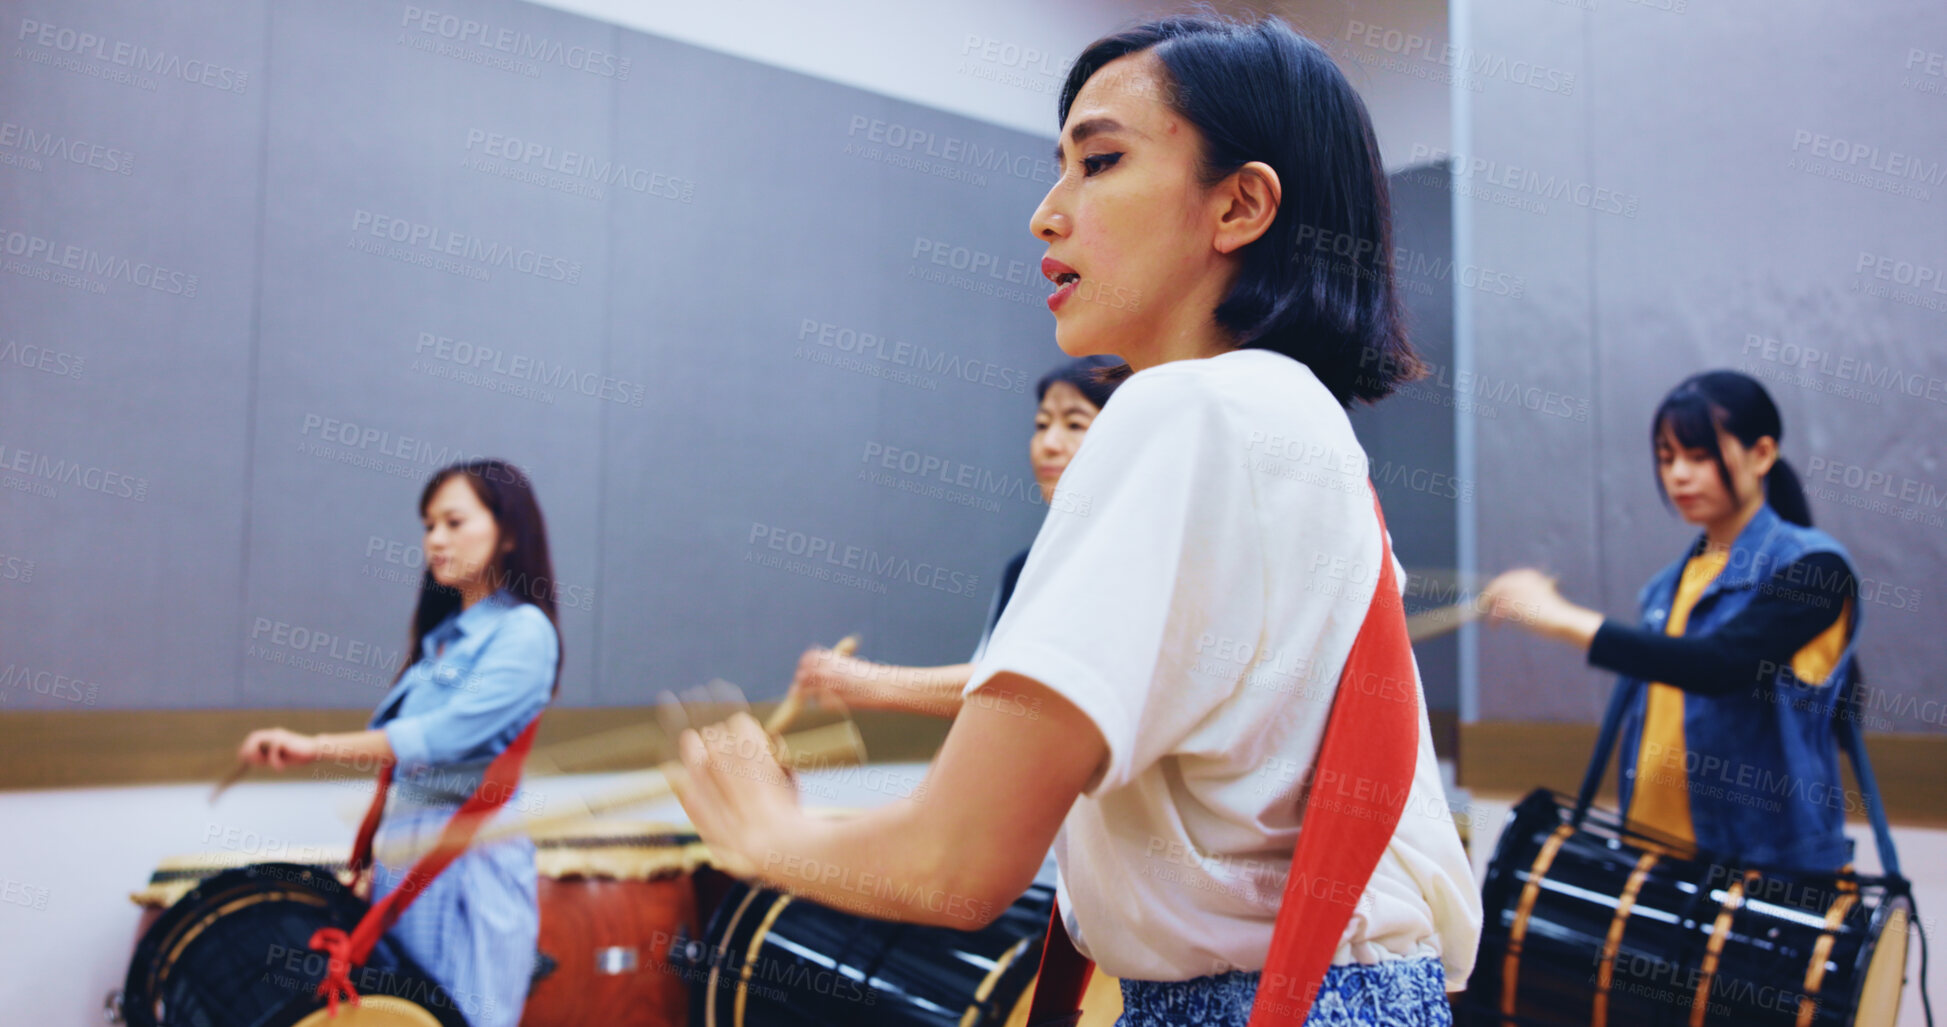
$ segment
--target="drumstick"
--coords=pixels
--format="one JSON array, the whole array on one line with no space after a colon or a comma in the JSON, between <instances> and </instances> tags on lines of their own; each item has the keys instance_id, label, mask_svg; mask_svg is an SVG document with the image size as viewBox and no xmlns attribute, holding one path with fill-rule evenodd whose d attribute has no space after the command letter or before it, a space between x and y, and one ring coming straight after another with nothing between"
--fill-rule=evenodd
<instances>
[{"instance_id":1,"label":"drumstick","mask_svg":"<svg viewBox=\"0 0 1947 1027\"><path fill-rule=\"evenodd\" d=\"M787 692L786 696L764 725L766 732L772 735L778 735L792 723L801 712L803 703L801 692L794 688ZM840 656L850 656L854 654L860 641L858 635L848 635L833 646L831 651Z\"/></svg>"},{"instance_id":2,"label":"drumstick","mask_svg":"<svg viewBox=\"0 0 1947 1027\"><path fill-rule=\"evenodd\" d=\"M209 804L214 805L227 789L236 783L250 770L252 764L239 760L215 786L209 798Z\"/></svg>"},{"instance_id":3,"label":"drumstick","mask_svg":"<svg viewBox=\"0 0 1947 1027\"><path fill-rule=\"evenodd\" d=\"M1421 612L1406 618L1409 638L1412 642L1426 641L1449 633L1483 616L1485 612L1476 601L1466 601Z\"/></svg>"},{"instance_id":4,"label":"drumstick","mask_svg":"<svg viewBox=\"0 0 1947 1027\"><path fill-rule=\"evenodd\" d=\"M604 792L581 800L582 809L500 824L478 832L470 844L476 845L518 837L550 833L597 817L602 812L667 798L675 793L668 780L668 773L685 771L680 762L668 761L657 768L625 775L619 784ZM794 769L852 766L864 763L865 753L862 737L855 723L847 721L793 734L781 740L786 751L785 764ZM435 847L436 842L401 853L388 853L387 864L399 867L416 860Z\"/></svg>"}]
</instances>

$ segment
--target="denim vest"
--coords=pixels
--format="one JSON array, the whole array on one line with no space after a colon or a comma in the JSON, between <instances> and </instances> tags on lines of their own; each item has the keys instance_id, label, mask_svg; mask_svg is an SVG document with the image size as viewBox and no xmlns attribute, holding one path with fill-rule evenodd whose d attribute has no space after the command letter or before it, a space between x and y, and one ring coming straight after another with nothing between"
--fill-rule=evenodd
<instances>
[{"instance_id":1,"label":"denim vest","mask_svg":"<svg viewBox=\"0 0 1947 1027\"><path fill-rule=\"evenodd\" d=\"M1717 696L1684 694L1685 769L1695 838L1700 850L1756 866L1812 872L1832 872L1852 860L1853 844L1843 833L1847 804L1838 764L1837 712L1850 697L1860 610L1855 600L1845 649L1824 684L1801 683L1790 669L1794 653L1780 653L1750 686ZM1734 541L1725 568L1705 589L1689 614L1685 634L1704 633L1729 621L1747 607L1776 572L1812 553L1835 553L1852 566L1844 547L1823 531L1786 522L1766 504ZM1623 721L1620 776L1623 811L1630 809L1649 691L1642 679L1624 678L1616 687L1635 690ZM1664 632L1688 552L1653 578L1639 594L1644 627ZM1805 587L1805 582L1784 582L1782 588Z\"/></svg>"}]
</instances>

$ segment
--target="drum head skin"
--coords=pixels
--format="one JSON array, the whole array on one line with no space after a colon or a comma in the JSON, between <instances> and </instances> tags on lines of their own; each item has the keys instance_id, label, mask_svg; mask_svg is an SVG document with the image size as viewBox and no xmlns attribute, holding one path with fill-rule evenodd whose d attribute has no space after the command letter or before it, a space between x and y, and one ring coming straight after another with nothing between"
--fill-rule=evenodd
<instances>
[{"instance_id":1,"label":"drum head skin","mask_svg":"<svg viewBox=\"0 0 1947 1027\"><path fill-rule=\"evenodd\" d=\"M123 1014L132 1027L279 1027L300 1022L324 1004L315 995L326 968L325 956L307 947L313 932L325 926L350 931L368 907L323 867L271 863L225 871L202 882L160 916L137 944L124 987ZM466 1027L464 1017L412 961L390 943L383 940L352 978L362 995L405 995L382 1006L391 1009L416 1004L427 1008L422 1023Z\"/></svg>"},{"instance_id":2,"label":"drum head skin","mask_svg":"<svg viewBox=\"0 0 1947 1027\"><path fill-rule=\"evenodd\" d=\"M1909 919L1908 909L1902 905L1889 908L1876 942L1866 951L1864 979L1856 1003L1857 1013L1854 1020L1855 1027L1895 1027L1905 975Z\"/></svg>"},{"instance_id":3,"label":"drum head skin","mask_svg":"<svg viewBox=\"0 0 1947 1027\"><path fill-rule=\"evenodd\" d=\"M328 1007L313 1010L292 1023L290 1027L443 1027L442 1022L423 1007L408 1000L381 995L377 996L362 996L357 1006L341 1005L334 1018Z\"/></svg>"}]
</instances>

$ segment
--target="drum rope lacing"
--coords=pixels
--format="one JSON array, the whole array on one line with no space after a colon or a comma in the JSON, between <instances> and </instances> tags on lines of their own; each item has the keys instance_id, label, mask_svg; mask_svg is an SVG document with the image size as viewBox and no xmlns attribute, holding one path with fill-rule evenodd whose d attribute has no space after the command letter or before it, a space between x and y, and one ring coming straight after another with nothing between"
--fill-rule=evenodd
<instances>
[{"instance_id":1,"label":"drum rope lacing","mask_svg":"<svg viewBox=\"0 0 1947 1027\"><path fill-rule=\"evenodd\" d=\"M1846 871L1835 875L1837 880L1857 885L1863 881L1883 886L1889 895L1904 898L1911 914L1910 925L1917 932L1920 944L1919 991L1926 1027L1935 1027L1928 986L1929 945L1924 922L1918 911L1911 882L1903 875L1884 805L1867 752L1860 717L1840 714L1837 718L1836 737L1852 764L1871 827L1884 874L1874 879ZM1619 736L1622 721L1638 690L1620 685L1613 690L1593 752L1568 823L1580 827L1594 799ZM1856 671L1838 698L1836 707L1842 709L1852 703L1864 675Z\"/></svg>"}]
</instances>

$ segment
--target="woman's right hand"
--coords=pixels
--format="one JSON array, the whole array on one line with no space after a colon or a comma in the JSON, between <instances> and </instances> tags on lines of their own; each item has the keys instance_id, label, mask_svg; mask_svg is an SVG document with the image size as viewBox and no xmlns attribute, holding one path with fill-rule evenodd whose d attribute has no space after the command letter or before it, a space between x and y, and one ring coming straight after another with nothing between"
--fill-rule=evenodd
<instances>
[{"instance_id":1,"label":"woman's right hand","mask_svg":"<svg viewBox=\"0 0 1947 1027\"><path fill-rule=\"evenodd\" d=\"M801 655L791 687L806 702L824 708L833 699L847 707L872 708L880 707L881 680L887 668L828 648L812 647Z\"/></svg>"},{"instance_id":2,"label":"woman's right hand","mask_svg":"<svg viewBox=\"0 0 1947 1027\"><path fill-rule=\"evenodd\" d=\"M318 742L315 736L301 734L280 727L252 731L238 749L238 762L280 770L312 762L319 754Z\"/></svg>"}]
</instances>

